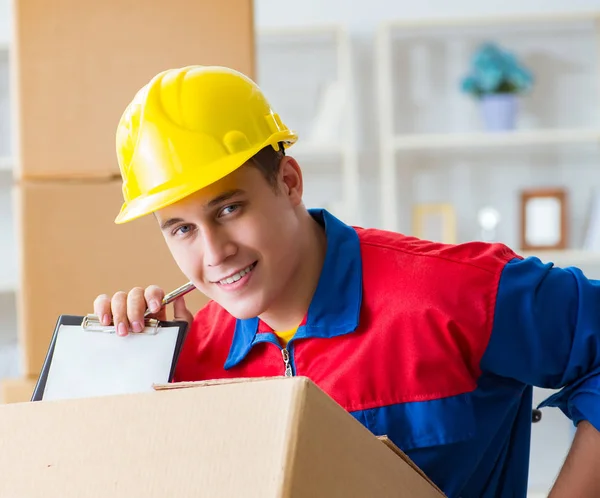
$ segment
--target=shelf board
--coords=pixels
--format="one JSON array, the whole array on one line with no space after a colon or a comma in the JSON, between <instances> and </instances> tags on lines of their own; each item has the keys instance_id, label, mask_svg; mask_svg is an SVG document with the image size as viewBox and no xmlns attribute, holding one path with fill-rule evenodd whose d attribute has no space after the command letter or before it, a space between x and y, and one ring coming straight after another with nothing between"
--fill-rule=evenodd
<instances>
[{"instance_id":1,"label":"shelf board","mask_svg":"<svg viewBox=\"0 0 600 498\"><path fill-rule=\"evenodd\" d=\"M9 281L0 281L0 294L12 293L16 292L17 288L17 286L15 282Z\"/></svg>"},{"instance_id":2,"label":"shelf board","mask_svg":"<svg viewBox=\"0 0 600 498\"><path fill-rule=\"evenodd\" d=\"M545 262L551 262L557 265L565 266L570 265L575 266L583 264L600 264L600 252L590 251L578 249L568 249L566 250L557 250L517 251L517 253L524 257L534 256Z\"/></svg>"},{"instance_id":3,"label":"shelf board","mask_svg":"<svg viewBox=\"0 0 600 498\"><path fill-rule=\"evenodd\" d=\"M468 148L541 146L587 144L600 142L600 129L550 129L546 130L521 130L505 132L486 132L434 134L407 134L394 136L393 147L396 151L429 151L437 149Z\"/></svg>"},{"instance_id":4,"label":"shelf board","mask_svg":"<svg viewBox=\"0 0 600 498\"><path fill-rule=\"evenodd\" d=\"M327 23L320 23L318 24L295 25L282 27L280 26L264 26L257 29L256 33L258 37L280 37L289 38L294 36L303 35L310 36L328 34L337 34L345 32L346 28L343 24Z\"/></svg>"},{"instance_id":5,"label":"shelf board","mask_svg":"<svg viewBox=\"0 0 600 498\"><path fill-rule=\"evenodd\" d=\"M13 162L14 162L12 157L4 156L0 156L0 172L12 172L13 170Z\"/></svg>"},{"instance_id":6,"label":"shelf board","mask_svg":"<svg viewBox=\"0 0 600 498\"><path fill-rule=\"evenodd\" d=\"M287 148L286 153L293 157L303 160L311 161L322 160L335 160L342 157L343 150L339 145L324 143L298 142L288 149Z\"/></svg>"},{"instance_id":7,"label":"shelf board","mask_svg":"<svg viewBox=\"0 0 600 498\"><path fill-rule=\"evenodd\" d=\"M399 28L405 30L412 28L462 28L475 27L479 28L500 27L510 27L526 25L531 29L533 25L556 24L561 25L584 22L593 23L600 19L600 10L578 12L566 11L543 13L539 12L521 13L487 16L450 17L421 19L417 18L410 19L393 19L385 21L381 27L386 29Z\"/></svg>"}]
</instances>

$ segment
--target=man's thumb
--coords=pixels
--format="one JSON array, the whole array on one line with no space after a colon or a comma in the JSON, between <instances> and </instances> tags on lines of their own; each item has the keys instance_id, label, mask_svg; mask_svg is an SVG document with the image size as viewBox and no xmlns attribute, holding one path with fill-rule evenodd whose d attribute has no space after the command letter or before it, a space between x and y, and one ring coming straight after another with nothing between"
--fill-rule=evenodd
<instances>
[{"instance_id":1,"label":"man's thumb","mask_svg":"<svg viewBox=\"0 0 600 498\"><path fill-rule=\"evenodd\" d=\"M190 326L194 318L191 312L187 309L184 297L182 296L178 298L173 302L174 308L174 320L179 321L187 321Z\"/></svg>"}]
</instances>

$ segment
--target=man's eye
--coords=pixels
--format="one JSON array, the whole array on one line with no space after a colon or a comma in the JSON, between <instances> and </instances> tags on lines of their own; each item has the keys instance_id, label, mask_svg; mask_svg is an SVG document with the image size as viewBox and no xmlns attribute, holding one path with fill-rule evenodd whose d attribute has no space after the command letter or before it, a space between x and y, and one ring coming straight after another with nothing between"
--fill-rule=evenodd
<instances>
[{"instance_id":1,"label":"man's eye","mask_svg":"<svg viewBox=\"0 0 600 498\"><path fill-rule=\"evenodd\" d=\"M239 209L240 205L238 204L234 204L226 206L220 211L220 216L224 215L228 215L233 213Z\"/></svg>"},{"instance_id":2,"label":"man's eye","mask_svg":"<svg viewBox=\"0 0 600 498\"><path fill-rule=\"evenodd\" d=\"M175 230L175 234L185 234L192 230L190 225L181 225Z\"/></svg>"}]
</instances>

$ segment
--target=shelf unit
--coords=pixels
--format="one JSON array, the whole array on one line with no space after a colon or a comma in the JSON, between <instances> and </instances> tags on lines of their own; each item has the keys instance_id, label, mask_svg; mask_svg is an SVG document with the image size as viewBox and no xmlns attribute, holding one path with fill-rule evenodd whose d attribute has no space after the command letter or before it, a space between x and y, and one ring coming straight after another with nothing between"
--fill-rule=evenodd
<instances>
[{"instance_id":1,"label":"shelf unit","mask_svg":"<svg viewBox=\"0 0 600 498\"><path fill-rule=\"evenodd\" d=\"M331 181L333 171L334 187L341 187L340 199L333 199L325 191L317 201L318 191L308 188L305 197L309 206L311 197L315 198L314 204L323 204L337 216L352 224L361 225L359 161L357 144L356 103L350 34L343 25L318 25L277 28L256 28L258 72L257 81L285 123L299 133L299 140L287 153L297 159L304 172L305 180L315 180L315 187L327 182L326 174ZM320 119L331 126L325 126L324 135L315 134L313 126ZM338 85L329 88L329 99L324 99L329 85Z\"/></svg>"},{"instance_id":2,"label":"shelf unit","mask_svg":"<svg viewBox=\"0 0 600 498\"><path fill-rule=\"evenodd\" d=\"M600 35L600 16L596 13L583 13L416 21L392 21L382 24L377 32L375 55L379 123L380 185L380 209L383 228L410 233L411 211L419 194L418 202L458 202L459 220L472 228L458 241L478 239L478 231L475 213L483 205L470 199L479 198L493 205L504 201L501 217L519 224L516 189L550 181L574 181L572 172L559 171L559 165L578 163L584 151L594 157L578 164L587 167L588 176L600 186L600 115L597 111L600 100ZM475 46L489 38L527 57L527 62L539 70L541 93L529 100L516 130L501 133L481 131L475 105L469 97L460 95L459 80L468 70L469 59ZM546 495L569 447L573 433L570 421L556 409L545 409L542 422L532 428L530 496ZM576 249L553 251L517 251L522 256L535 256L561 267L570 266L600 270L600 254ZM552 64L560 68L562 80L550 83ZM536 387L534 397L540 402L548 393ZM574 204L580 216L583 203L576 197ZM568 42L558 47L555 35ZM439 198L439 192L448 193L453 199ZM585 47L584 54L572 47ZM540 40L549 41L549 50ZM593 279L600 276L586 271Z\"/></svg>"},{"instance_id":3,"label":"shelf unit","mask_svg":"<svg viewBox=\"0 0 600 498\"><path fill-rule=\"evenodd\" d=\"M12 149L12 106L11 97L12 93L10 88L11 80L10 73L11 67L10 60L11 52L9 43L0 43L0 229L3 233L2 242L0 246L0 294L4 295L15 292L17 288L17 278L15 273L16 263L16 242L14 234L13 203L13 181L14 161L11 155ZM6 316L15 314L17 310L0 309L0 314Z\"/></svg>"},{"instance_id":4,"label":"shelf unit","mask_svg":"<svg viewBox=\"0 0 600 498\"><path fill-rule=\"evenodd\" d=\"M12 160L7 157L0 157L0 230L2 234L2 239L0 245L0 295L16 293L18 276L17 275L17 246L15 230L15 224L13 208L14 204L14 184L12 170ZM12 309L5 309L4 303L0 303L0 328L2 327L1 320L16 314L16 310Z\"/></svg>"},{"instance_id":5,"label":"shelf unit","mask_svg":"<svg viewBox=\"0 0 600 498\"><path fill-rule=\"evenodd\" d=\"M600 129L546 129L544 130L521 130L491 133L483 132L459 133L439 133L405 134L395 135L391 140L393 149L397 151L413 151L437 149L460 149L471 148L549 146L588 144L600 144Z\"/></svg>"},{"instance_id":6,"label":"shelf unit","mask_svg":"<svg viewBox=\"0 0 600 498\"><path fill-rule=\"evenodd\" d=\"M0 43L0 231L3 235L0 239L0 371L0 379L6 377L16 377L20 374L17 320L16 292L18 288L17 261L17 251L14 222L13 197L14 182L13 178L14 160L11 155L13 134L11 76L11 48L9 43Z\"/></svg>"},{"instance_id":7,"label":"shelf unit","mask_svg":"<svg viewBox=\"0 0 600 498\"><path fill-rule=\"evenodd\" d=\"M13 168L14 170L13 165L14 161L12 157L4 156L5 157L0 157L0 172L3 173L10 173L12 176Z\"/></svg>"},{"instance_id":8,"label":"shelf unit","mask_svg":"<svg viewBox=\"0 0 600 498\"><path fill-rule=\"evenodd\" d=\"M0 294L11 293L12 293L16 292L17 286L17 282L10 279L6 279L1 281L0 282Z\"/></svg>"},{"instance_id":9,"label":"shelf unit","mask_svg":"<svg viewBox=\"0 0 600 498\"><path fill-rule=\"evenodd\" d=\"M572 249L570 250L552 250L530 251L521 251L517 253L524 257L529 257L533 256L538 258L543 262L551 262L557 266L577 266L577 267L589 265L600 266L600 252L596 252Z\"/></svg>"},{"instance_id":10,"label":"shelf unit","mask_svg":"<svg viewBox=\"0 0 600 498\"><path fill-rule=\"evenodd\" d=\"M551 155L583 150L600 155L600 118L596 111L600 87L600 12L586 12L458 19L436 19L420 21L391 21L381 24L377 32L375 53L378 111L380 125L379 142L380 166L380 214L383 228L410 233L412 229L410 211L415 201L411 185L415 175L425 170L439 169L448 163L460 164L455 168L468 177L474 169L486 171L486 161L476 167L466 159L471 153L489 154L490 162L509 154L524 161L536 154L545 154L545 159ZM536 80L546 93L526 101L528 108L522 114L523 121L514 131L500 132L482 131L476 106L470 97L460 93L459 79L467 73L470 55L477 44L492 39L517 52L518 58L527 52L529 64L542 75ZM589 64L585 69L581 58L571 61L571 57L584 57L575 50L564 48L552 58L539 41L543 39L553 41L553 36L563 36L571 43L585 43ZM564 264L582 263L600 266L600 255L570 249L552 252L552 257ZM535 173L528 172L524 185L530 186L538 174L540 182L549 182L556 170L545 176L543 169ZM553 119L545 108L544 98L552 99L557 115L566 115L567 119ZM552 64L564 66L560 81L550 86ZM569 99L574 99L576 112L569 113ZM516 217L516 209L512 206L508 211ZM440 123L435 120L439 105ZM510 172L514 174L518 171L515 166Z\"/></svg>"}]
</instances>

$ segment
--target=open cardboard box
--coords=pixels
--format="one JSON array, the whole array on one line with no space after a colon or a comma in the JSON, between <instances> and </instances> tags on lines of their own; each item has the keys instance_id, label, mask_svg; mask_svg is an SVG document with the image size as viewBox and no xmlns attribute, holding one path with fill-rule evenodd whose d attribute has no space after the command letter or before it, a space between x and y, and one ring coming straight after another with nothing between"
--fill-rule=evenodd
<instances>
[{"instance_id":1,"label":"open cardboard box","mask_svg":"<svg viewBox=\"0 0 600 498\"><path fill-rule=\"evenodd\" d=\"M384 498L388 497L439 498L443 495L409 459L386 438L379 440L307 378L246 379L174 384L155 386L156 392L69 400L22 403L0 406L1 469L0 496L13 498L126 497L203 497Z\"/></svg>"}]
</instances>

